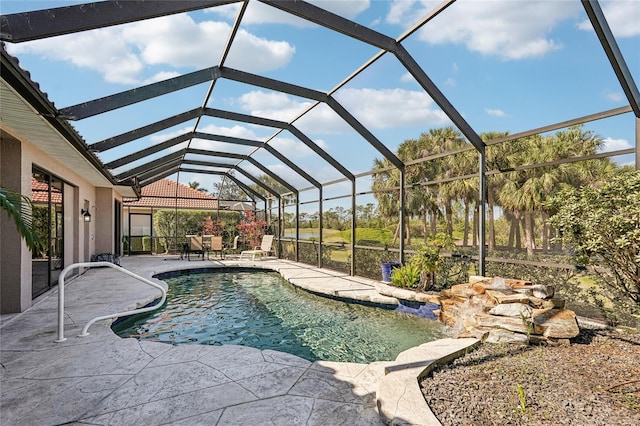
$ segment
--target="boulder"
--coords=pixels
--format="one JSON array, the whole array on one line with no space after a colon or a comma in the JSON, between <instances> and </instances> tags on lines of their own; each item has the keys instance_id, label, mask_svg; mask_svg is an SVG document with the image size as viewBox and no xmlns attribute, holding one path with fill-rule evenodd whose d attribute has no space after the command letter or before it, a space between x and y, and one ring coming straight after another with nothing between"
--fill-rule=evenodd
<instances>
[{"instance_id":1,"label":"boulder","mask_svg":"<svg viewBox=\"0 0 640 426\"><path fill-rule=\"evenodd\" d=\"M533 295L533 291L531 287L530 289L530 286L523 286L521 287L516 287L512 288L513 291L522 295L531 296Z\"/></svg>"},{"instance_id":2,"label":"boulder","mask_svg":"<svg viewBox=\"0 0 640 426\"><path fill-rule=\"evenodd\" d=\"M496 300L498 304L517 303L525 303L523 304L529 303L529 296L517 293L511 294L505 294L501 292L486 291L490 294L493 295Z\"/></svg>"},{"instance_id":3,"label":"boulder","mask_svg":"<svg viewBox=\"0 0 640 426\"><path fill-rule=\"evenodd\" d=\"M501 344L502 343L513 343L528 344L530 340L526 334L518 333L502 329L492 329L488 334L485 341L487 343Z\"/></svg>"},{"instance_id":4,"label":"boulder","mask_svg":"<svg viewBox=\"0 0 640 426\"><path fill-rule=\"evenodd\" d=\"M552 286L540 285L532 285L530 288L532 289L532 293L533 297L539 298L542 299L549 299L553 297L554 295L554 287Z\"/></svg>"},{"instance_id":5,"label":"boulder","mask_svg":"<svg viewBox=\"0 0 640 426\"><path fill-rule=\"evenodd\" d=\"M534 297L529 297L529 304L535 308L542 309L548 309L557 308L561 309L565 307L565 303L564 299L555 298L547 299L542 299Z\"/></svg>"},{"instance_id":6,"label":"boulder","mask_svg":"<svg viewBox=\"0 0 640 426\"><path fill-rule=\"evenodd\" d=\"M481 285L477 284L471 285L467 283L452 286L450 289L451 294L454 296L469 298L477 295L485 293L485 288Z\"/></svg>"},{"instance_id":7,"label":"boulder","mask_svg":"<svg viewBox=\"0 0 640 426\"><path fill-rule=\"evenodd\" d=\"M496 306L489 310L489 314L493 315L510 317L523 318L530 319L534 310L528 304L520 303L509 303L507 304L501 304Z\"/></svg>"},{"instance_id":8,"label":"boulder","mask_svg":"<svg viewBox=\"0 0 640 426\"><path fill-rule=\"evenodd\" d=\"M504 282L506 286L514 288L514 287L518 287L531 286L532 282L531 281L515 279L504 279Z\"/></svg>"},{"instance_id":9,"label":"boulder","mask_svg":"<svg viewBox=\"0 0 640 426\"><path fill-rule=\"evenodd\" d=\"M566 309L541 309L533 311L533 321L536 327L542 330L541 334L547 338L560 339L569 339L578 336L579 332L579 328L576 316L573 311Z\"/></svg>"},{"instance_id":10,"label":"boulder","mask_svg":"<svg viewBox=\"0 0 640 426\"><path fill-rule=\"evenodd\" d=\"M483 327L500 328L527 335L528 334L542 334L543 329L537 329L535 324L526 319L502 316L495 316L487 314L477 314L474 316L477 326Z\"/></svg>"}]
</instances>

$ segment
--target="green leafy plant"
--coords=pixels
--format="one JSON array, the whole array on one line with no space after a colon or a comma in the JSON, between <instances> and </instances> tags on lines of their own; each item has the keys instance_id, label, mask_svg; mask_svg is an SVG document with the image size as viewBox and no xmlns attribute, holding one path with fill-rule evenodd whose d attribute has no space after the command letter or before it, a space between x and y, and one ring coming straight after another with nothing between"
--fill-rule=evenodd
<instances>
[{"instance_id":1,"label":"green leafy plant","mask_svg":"<svg viewBox=\"0 0 640 426\"><path fill-rule=\"evenodd\" d=\"M25 241L28 248L35 253L43 249L43 245L37 234L32 228L31 213L33 206L31 201L28 197L6 188L0 188L0 207L13 221L20 235Z\"/></svg>"},{"instance_id":2,"label":"green leafy plant","mask_svg":"<svg viewBox=\"0 0 640 426\"><path fill-rule=\"evenodd\" d=\"M518 410L521 414L525 414L527 410L526 395L523 386L518 383L516 386L519 401Z\"/></svg>"},{"instance_id":3,"label":"green leafy plant","mask_svg":"<svg viewBox=\"0 0 640 426\"><path fill-rule=\"evenodd\" d=\"M391 281L394 286L406 288L412 288L417 287L420 281L421 273L420 269L416 266L410 263L394 269L391 275Z\"/></svg>"},{"instance_id":4,"label":"green leafy plant","mask_svg":"<svg viewBox=\"0 0 640 426\"><path fill-rule=\"evenodd\" d=\"M549 209L557 212L548 222L557 228L560 236L556 238L572 248L575 260L580 264L592 266L594 271L603 278L603 282L611 291L633 302L636 308L640 307L640 220L640 171L627 171L612 177L607 181L599 185L589 185L579 189L569 189L561 192L548 204Z\"/></svg>"},{"instance_id":5,"label":"green leafy plant","mask_svg":"<svg viewBox=\"0 0 640 426\"><path fill-rule=\"evenodd\" d=\"M455 247L453 239L450 235L443 233L438 233L431 236L424 245L419 248L411 259L409 263L420 272L420 282L422 290L427 290L435 285L436 272L440 269L445 259L443 251L446 250L453 251Z\"/></svg>"}]
</instances>

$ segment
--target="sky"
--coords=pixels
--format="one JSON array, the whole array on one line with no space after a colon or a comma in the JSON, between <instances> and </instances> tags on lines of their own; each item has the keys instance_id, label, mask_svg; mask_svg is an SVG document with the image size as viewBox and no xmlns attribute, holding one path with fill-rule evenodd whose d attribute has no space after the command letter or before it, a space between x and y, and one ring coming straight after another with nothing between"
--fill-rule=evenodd
<instances>
[{"instance_id":1,"label":"sky","mask_svg":"<svg viewBox=\"0 0 640 426\"><path fill-rule=\"evenodd\" d=\"M401 43L476 132L507 131L512 134L627 105L627 101L579 0L507 1L459 0ZM387 54L342 86L351 74L378 53L379 49L284 13L255 0L251 0L224 66L329 93L392 152L402 143L432 129L453 125L449 119L393 55ZM59 109L220 64L223 51L239 9L239 3L204 10L18 44L7 43L7 48ZM299 118L316 102L224 79L218 79L206 106L294 123L311 140L354 174L366 172L383 156L327 106L321 103ZM203 105L211 84L207 83L72 123L88 145ZM331 0L310 2L396 40L431 11L440 1ZM266 141L319 182L329 182L342 178L341 173L315 153L290 132L205 116L198 124L198 131ZM640 0L600 2L637 86L640 81ZM604 152L635 147L635 120L630 113L584 125L604 139ZM190 121L98 155L105 163L195 129L195 121ZM310 183L262 149L253 156L298 189L311 187ZM79 2L2 0L0 11L6 14L71 5ZM244 154L252 153L253 148L195 139L190 147ZM185 183L195 180L211 192L219 176L182 173L169 177ZM325 196L349 195L352 186L345 182L325 187ZM369 191L371 177L358 178L356 192ZM245 161L239 167L255 176L263 173ZM301 201L317 199L317 190L301 193ZM349 199L325 202L325 209L349 203ZM614 158L619 164L633 164L633 155ZM170 149L131 166L168 154ZM237 163L222 157L218 163ZM114 169L116 175L127 168ZM239 174L241 181L252 182Z\"/></svg>"}]
</instances>

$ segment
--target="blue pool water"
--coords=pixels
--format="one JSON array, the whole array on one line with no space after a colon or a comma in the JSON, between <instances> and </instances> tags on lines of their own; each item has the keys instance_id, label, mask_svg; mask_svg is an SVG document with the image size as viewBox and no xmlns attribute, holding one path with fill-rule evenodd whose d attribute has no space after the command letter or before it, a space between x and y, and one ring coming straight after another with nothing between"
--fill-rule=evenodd
<instances>
[{"instance_id":1,"label":"blue pool water","mask_svg":"<svg viewBox=\"0 0 640 426\"><path fill-rule=\"evenodd\" d=\"M325 360L366 363L383 360L393 360L401 352L416 345L441 338L443 334L443 326L435 321L385 309L346 303L309 294L290 285L277 273L236 269L227 269L215 272L188 273L166 278L169 288L165 308L130 318L113 325L114 331L122 337L134 337L174 344L236 344L291 353L309 360Z\"/></svg>"}]
</instances>

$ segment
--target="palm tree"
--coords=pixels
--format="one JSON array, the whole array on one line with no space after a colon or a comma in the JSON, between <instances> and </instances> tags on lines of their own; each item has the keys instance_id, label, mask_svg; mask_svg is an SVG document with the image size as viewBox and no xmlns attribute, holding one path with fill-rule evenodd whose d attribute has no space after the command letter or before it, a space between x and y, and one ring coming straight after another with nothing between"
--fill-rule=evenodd
<instances>
[{"instance_id":1,"label":"palm tree","mask_svg":"<svg viewBox=\"0 0 640 426\"><path fill-rule=\"evenodd\" d=\"M24 239L27 246L32 252L38 251L42 245L37 235L33 230L31 224L31 219L32 205L31 200L27 197L9 189L0 187L0 207L13 221L21 237Z\"/></svg>"},{"instance_id":2,"label":"palm tree","mask_svg":"<svg viewBox=\"0 0 640 426\"><path fill-rule=\"evenodd\" d=\"M467 144L460 132L450 125L449 127L437 129L431 129L428 134L424 132L421 136L420 141L422 145L422 156L449 152L463 147ZM423 177L425 181L459 176L459 169L451 167L453 163L452 156L448 156L425 163L421 163L424 167ZM453 203L458 197L458 193L455 185L450 185L453 182L439 185L438 190L438 198L445 213L446 232L450 237L453 232Z\"/></svg>"},{"instance_id":3,"label":"palm tree","mask_svg":"<svg viewBox=\"0 0 640 426\"><path fill-rule=\"evenodd\" d=\"M488 176L486 180L487 194L488 232L488 249L492 252L496 247L495 220L495 209L497 205L497 197L499 192L505 181L504 176L500 173ZM510 153L517 149L517 141L512 141L488 146L486 149L486 155L487 171L508 169L509 165L508 162L510 157ZM487 132L480 135L485 142L501 138L508 136L508 132Z\"/></svg>"},{"instance_id":4,"label":"palm tree","mask_svg":"<svg viewBox=\"0 0 640 426\"><path fill-rule=\"evenodd\" d=\"M441 192L451 199L462 202L464 209L464 219L463 246L468 246L469 224L469 215L472 205L474 213L473 226L474 231L473 236L474 246L477 242L477 225L476 221L477 217L475 213L478 207L479 182L478 178L468 178L450 181L441 185ZM476 151L474 150L460 153L443 158L443 165L442 169L447 171L442 174L453 177L470 175L478 172L478 157Z\"/></svg>"},{"instance_id":5,"label":"palm tree","mask_svg":"<svg viewBox=\"0 0 640 426\"><path fill-rule=\"evenodd\" d=\"M208 193L208 190L205 188L200 186L200 183L196 181L192 181L194 182L189 182L188 185L191 188L195 190L197 190L204 193Z\"/></svg>"},{"instance_id":6,"label":"palm tree","mask_svg":"<svg viewBox=\"0 0 640 426\"><path fill-rule=\"evenodd\" d=\"M505 175L507 179L499 194L499 199L502 206L515 213L516 218L520 218L524 220L525 240L525 247L529 256L533 255L536 248L534 232L534 215L541 210L547 196L553 193L561 179L562 168L548 166L511 172ZM539 134L522 139L525 150L517 159L520 165L536 164L552 161L558 157L559 153L553 137L544 137Z\"/></svg>"},{"instance_id":7,"label":"palm tree","mask_svg":"<svg viewBox=\"0 0 640 426\"><path fill-rule=\"evenodd\" d=\"M387 220L391 221L398 217L400 210L399 189L400 181L400 175L398 170L394 167L390 161L386 159L374 159L372 179L372 188L375 197L378 203L378 210L381 216ZM397 227L392 244L395 244L400 232Z\"/></svg>"}]
</instances>

